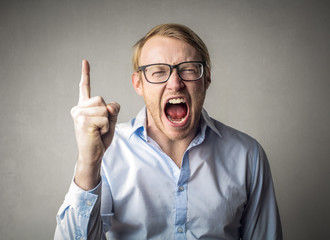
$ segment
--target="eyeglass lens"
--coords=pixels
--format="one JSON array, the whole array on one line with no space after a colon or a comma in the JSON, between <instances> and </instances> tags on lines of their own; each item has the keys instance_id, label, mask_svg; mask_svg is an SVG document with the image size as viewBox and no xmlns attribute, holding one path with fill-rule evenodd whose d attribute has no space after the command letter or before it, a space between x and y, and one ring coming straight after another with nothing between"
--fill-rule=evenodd
<instances>
[{"instance_id":1,"label":"eyeglass lens","mask_svg":"<svg viewBox=\"0 0 330 240\"><path fill-rule=\"evenodd\" d=\"M181 79L188 81L194 81L200 79L203 74L203 64L199 63L182 63L177 66L178 73ZM170 76L171 72L171 67L168 65L162 64L158 64L156 65L152 65L145 68L145 75L148 81L157 83L159 82L163 82L167 81Z\"/></svg>"}]
</instances>

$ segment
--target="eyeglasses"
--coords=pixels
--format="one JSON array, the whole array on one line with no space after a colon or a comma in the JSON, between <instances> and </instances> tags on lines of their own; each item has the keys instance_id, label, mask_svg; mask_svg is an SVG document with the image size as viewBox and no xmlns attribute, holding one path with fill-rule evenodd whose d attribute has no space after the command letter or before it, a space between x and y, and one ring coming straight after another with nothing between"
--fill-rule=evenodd
<instances>
[{"instance_id":1,"label":"eyeglasses","mask_svg":"<svg viewBox=\"0 0 330 240\"><path fill-rule=\"evenodd\" d=\"M182 80L187 81L196 81L202 78L204 72L205 62L201 61L188 61L184 62L174 65L159 63L151 64L138 67L138 71L143 71L146 80L150 83L156 84L165 83L170 77L174 68L176 68L178 75Z\"/></svg>"}]
</instances>

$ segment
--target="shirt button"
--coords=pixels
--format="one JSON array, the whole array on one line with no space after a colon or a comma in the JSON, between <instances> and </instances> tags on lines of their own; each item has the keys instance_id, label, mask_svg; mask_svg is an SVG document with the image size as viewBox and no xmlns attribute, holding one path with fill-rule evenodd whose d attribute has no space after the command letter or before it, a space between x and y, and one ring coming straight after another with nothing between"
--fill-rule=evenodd
<instances>
[{"instance_id":1,"label":"shirt button","mask_svg":"<svg viewBox=\"0 0 330 240\"><path fill-rule=\"evenodd\" d=\"M182 227L178 227L180 228L177 228L177 232L182 233L183 232L183 228Z\"/></svg>"},{"instance_id":2,"label":"shirt button","mask_svg":"<svg viewBox=\"0 0 330 240\"><path fill-rule=\"evenodd\" d=\"M179 186L179 191L184 191L184 187L183 186Z\"/></svg>"},{"instance_id":3,"label":"shirt button","mask_svg":"<svg viewBox=\"0 0 330 240\"><path fill-rule=\"evenodd\" d=\"M86 201L86 205L91 206L92 204L92 202L88 200Z\"/></svg>"}]
</instances>

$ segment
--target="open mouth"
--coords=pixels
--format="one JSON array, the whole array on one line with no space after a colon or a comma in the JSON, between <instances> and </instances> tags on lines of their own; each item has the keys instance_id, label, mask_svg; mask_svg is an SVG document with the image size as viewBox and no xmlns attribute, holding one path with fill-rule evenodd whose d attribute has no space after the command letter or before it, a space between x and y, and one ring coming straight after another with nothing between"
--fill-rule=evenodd
<instances>
[{"instance_id":1,"label":"open mouth","mask_svg":"<svg viewBox=\"0 0 330 240\"><path fill-rule=\"evenodd\" d=\"M183 98L173 98L168 100L165 106L165 114L167 118L171 123L176 124L183 124L186 122L189 110L185 99Z\"/></svg>"}]
</instances>

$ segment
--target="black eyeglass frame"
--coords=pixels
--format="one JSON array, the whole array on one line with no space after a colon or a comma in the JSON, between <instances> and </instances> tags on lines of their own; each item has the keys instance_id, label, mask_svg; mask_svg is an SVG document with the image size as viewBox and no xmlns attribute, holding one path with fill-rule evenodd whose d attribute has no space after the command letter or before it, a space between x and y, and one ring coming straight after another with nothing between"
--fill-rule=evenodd
<instances>
[{"instance_id":1,"label":"black eyeglass frame","mask_svg":"<svg viewBox=\"0 0 330 240\"><path fill-rule=\"evenodd\" d=\"M168 81L172 73L174 68L176 68L177 70L178 76L179 76L181 80L189 82L197 81L201 79L203 76L205 71L206 63L205 61L184 61L186 62L182 62L175 65L172 65L164 63L157 63L140 66L138 67L138 71L142 71L147 81L148 82L152 84L159 84L164 83ZM159 82L150 82L146 76L145 69L150 66L154 66L155 65L165 65L169 67L170 68L170 72L168 77L166 80ZM201 75L198 79L192 80L186 80L182 78L179 71L178 71L178 67L183 64L185 64L186 63L198 63L202 64L203 67L202 70L203 71Z\"/></svg>"}]
</instances>

